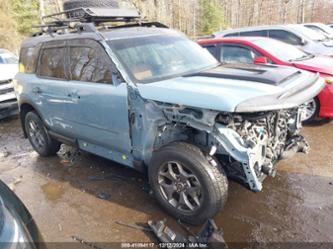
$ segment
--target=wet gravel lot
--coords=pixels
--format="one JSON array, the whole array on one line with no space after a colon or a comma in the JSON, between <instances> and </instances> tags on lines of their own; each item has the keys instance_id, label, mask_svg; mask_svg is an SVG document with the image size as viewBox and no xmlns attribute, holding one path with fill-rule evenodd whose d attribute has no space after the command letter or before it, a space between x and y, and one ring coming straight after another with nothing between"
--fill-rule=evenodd
<instances>
[{"instance_id":1,"label":"wet gravel lot","mask_svg":"<svg viewBox=\"0 0 333 249\"><path fill-rule=\"evenodd\" d=\"M175 223L158 205L149 193L145 177L139 173L107 160L63 146L57 157L42 159L32 149L28 141L23 138L19 120L15 118L0 121L0 179L6 181L26 205L35 219L46 242L72 242L74 236L90 241L101 242L147 242L156 240L149 233L117 224L118 221L133 224L145 223L150 219L160 219L166 217L171 224ZM265 180L263 192L255 194L234 182L230 183L229 198L227 205L215 219L216 223L223 228L227 242L333 242L333 122L322 122L305 128L304 133L313 148L309 155L298 155L292 159L280 162L277 177Z\"/></svg>"}]
</instances>

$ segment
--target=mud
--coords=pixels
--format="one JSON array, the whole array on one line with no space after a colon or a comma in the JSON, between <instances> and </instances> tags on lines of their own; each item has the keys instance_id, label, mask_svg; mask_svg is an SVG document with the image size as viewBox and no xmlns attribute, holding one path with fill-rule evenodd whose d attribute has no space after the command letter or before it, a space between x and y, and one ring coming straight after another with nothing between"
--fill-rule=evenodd
<instances>
[{"instance_id":1,"label":"mud","mask_svg":"<svg viewBox=\"0 0 333 249\"><path fill-rule=\"evenodd\" d=\"M14 118L0 121L0 178L11 186L29 209L41 231L46 242L72 242L74 236L90 241L103 242L136 242L155 241L155 238L146 232L117 224L118 221L133 224L145 223L150 219L160 219L166 216L172 225L176 222L161 209L149 193L145 176L115 163L77 150L67 146L63 146L57 157L44 159L38 156L32 149L28 141L24 139L18 119ZM312 149L309 155L298 155L292 159L280 162L276 179L268 178L264 184L264 190L260 193L253 193L236 183L231 182L228 203L214 221L224 229L226 242L333 242L333 141L333 123L323 122L305 128L303 132L310 142ZM101 194L110 198L100 198Z\"/></svg>"}]
</instances>

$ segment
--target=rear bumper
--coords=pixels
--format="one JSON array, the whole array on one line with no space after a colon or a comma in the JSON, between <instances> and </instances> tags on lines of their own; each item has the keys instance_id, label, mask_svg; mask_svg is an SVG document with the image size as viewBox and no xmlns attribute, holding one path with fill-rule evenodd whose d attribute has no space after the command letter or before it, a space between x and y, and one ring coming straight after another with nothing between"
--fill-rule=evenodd
<instances>
[{"instance_id":1,"label":"rear bumper","mask_svg":"<svg viewBox=\"0 0 333 249\"><path fill-rule=\"evenodd\" d=\"M326 85L319 95L318 95L320 103L320 111L319 116L322 117L326 117L333 118L333 84L326 84Z\"/></svg>"},{"instance_id":2,"label":"rear bumper","mask_svg":"<svg viewBox=\"0 0 333 249\"><path fill-rule=\"evenodd\" d=\"M0 102L0 119L1 119L18 114L18 105L17 100L10 100L12 101Z\"/></svg>"}]
</instances>

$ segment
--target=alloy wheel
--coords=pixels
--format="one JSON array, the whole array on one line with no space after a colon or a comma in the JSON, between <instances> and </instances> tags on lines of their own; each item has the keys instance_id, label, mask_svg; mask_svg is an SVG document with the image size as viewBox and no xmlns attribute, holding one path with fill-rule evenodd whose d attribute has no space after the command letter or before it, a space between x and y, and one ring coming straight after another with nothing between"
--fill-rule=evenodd
<instances>
[{"instance_id":1,"label":"alloy wheel","mask_svg":"<svg viewBox=\"0 0 333 249\"><path fill-rule=\"evenodd\" d=\"M203 193L200 181L198 179L186 166L178 162L172 161L164 164L159 171L158 176L158 181L160 189L165 199L174 207L183 212L192 212L200 208L202 204L203 198Z\"/></svg>"},{"instance_id":2,"label":"alloy wheel","mask_svg":"<svg viewBox=\"0 0 333 249\"><path fill-rule=\"evenodd\" d=\"M40 149L41 149L46 145L46 141L44 137L41 129L37 123L33 120L29 120L28 125L28 132L31 139L31 141L33 144L35 146Z\"/></svg>"}]
</instances>

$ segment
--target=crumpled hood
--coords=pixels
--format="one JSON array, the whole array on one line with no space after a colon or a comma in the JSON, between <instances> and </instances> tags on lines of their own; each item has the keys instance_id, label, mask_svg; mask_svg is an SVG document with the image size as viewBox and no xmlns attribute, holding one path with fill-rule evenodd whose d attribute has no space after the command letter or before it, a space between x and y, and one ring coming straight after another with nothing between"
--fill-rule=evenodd
<instances>
[{"instance_id":1,"label":"crumpled hood","mask_svg":"<svg viewBox=\"0 0 333 249\"><path fill-rule=\"evenodd\" d=\"M278 97L284 94L289 96L295 92L306 91L306 87L314 83L314 74L295 69L292 74L281 82L275 83L266 83L255 81L250 76L248 80L244 77L239 77L243 80L236 79L235 74L230 77L226 77L226 73L221 73L222 77L218 77L218 72L202 72L196 75L192 75L185 77L180 77L148 84L138 84L137 86L140 93L143 98L156 101L193 107L229 112L233 112L237 111L237 106L248 101L252 104L254 99L270 96L274 96L274 100ZM311 98L317 95L325 83L321 82L316 87L316 89L312 90L303 99L297 99L297 103L293 102L289 103L288 107L297 105L305 102ZM271 105L265 109L265 105L257 108L255 103L249 110L258 109L258 111L265 110L279 109L279 107ZM278 74L277 70L275 73Z\"/></svg>"},{"instance_id":2,"label":"crumpled hood","mask_svg":"<svg viewBox=\"0 0 333 249\"><path fill-rule=\"evenodd\" d=\"M214 110L232 112L235 108L237 104L250 98L254 98L260 96L278 92L279 91L279 87L269 85L261 83L255 83L230 79L224 79L196 76L191 77L181 77L149 84L139 84L138 87L140 93L143 98L162 102L169 103Z\"/></svg>"}]
</instances>

